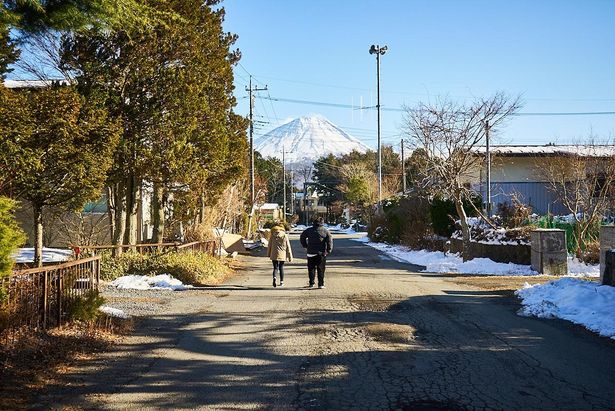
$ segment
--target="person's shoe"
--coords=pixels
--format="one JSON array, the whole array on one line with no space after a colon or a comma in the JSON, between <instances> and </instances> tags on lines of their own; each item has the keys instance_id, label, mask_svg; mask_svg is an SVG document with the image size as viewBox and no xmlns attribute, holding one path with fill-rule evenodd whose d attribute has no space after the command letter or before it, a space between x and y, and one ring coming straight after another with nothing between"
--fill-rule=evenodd
<instances>
[{"instance_id":1,"label":"person's shoe","mask_svg":"<svg viewBox=\"0 0 615 411\"><path fill-rule=\"evenodd\" d=\"M318 285L319 290L320 289L324 289L325 287L324 283L323 285Z\"/></svg>"},{"instance_id":2,"label":"person's shoe","mask_svg":"<svg viewBox=\"0 0 615 411\"><path fill-rule=\"evenodd\" d=\"M280 287L282 287L284 286L284 281L280 281L280 285L279 283Z\"/></svg>"},{"instance_id":3,"label":"person's shoe","mask_svg":"<svg viewBox=\"0 0 615 411\"><path fill-rule=\"evenodd\" d=\"M314 286L314 283L309 283L308 287L311 288L315 287Z\"/></svg>"},{"instance_id":4,"label":"person's shoe","mask_svg":"<svg viewBox=\"0 0 615 411\"><path fill-rule=\"evenodd\" d=\"M274 276L273 281L273 287L275 288L277 286L276 282L276 278Z\"/></svg>"}]
</instances>

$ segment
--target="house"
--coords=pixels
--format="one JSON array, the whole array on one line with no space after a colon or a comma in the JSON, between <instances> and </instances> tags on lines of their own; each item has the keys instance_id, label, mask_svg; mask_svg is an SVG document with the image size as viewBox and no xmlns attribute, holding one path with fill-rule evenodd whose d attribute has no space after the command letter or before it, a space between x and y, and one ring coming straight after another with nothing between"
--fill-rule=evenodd
<instances>
[{"instance_id":1,"label":"house","mask_svg":"<svg viewBox=\"0 0 615 411\"><path fill-rule=\"evenodd\" d=\"M557 162L572 156L579 156L591 158L605 159L615 157L615 145L549 145L498 145L490 147L491 159L491 194L493 209L497 210L498 204L511 202L512 197L516 196L520 201L531 206L534 212L541 215L550 213L558 215L570 213L560 202L550 183L548 168ZM481 194L482 198L486 201L487 195L486 177L487 173L487 164L484 160L481 167L475 171L470 179L472 187ZM476 156L485 157L486 148L482 146L473 150Z\"/></svg>"},{"instance_id":2,"label":"house","mask_svg":"<svg viewBox=\"0 0 615 411\"><path fill-rule=\"evenodd\" d=\"M276 203L265 203L257 207L256 211L257 209L258 216L261 221L282 219L282 211L280 206Z\"/></svg>"}]
</instances>

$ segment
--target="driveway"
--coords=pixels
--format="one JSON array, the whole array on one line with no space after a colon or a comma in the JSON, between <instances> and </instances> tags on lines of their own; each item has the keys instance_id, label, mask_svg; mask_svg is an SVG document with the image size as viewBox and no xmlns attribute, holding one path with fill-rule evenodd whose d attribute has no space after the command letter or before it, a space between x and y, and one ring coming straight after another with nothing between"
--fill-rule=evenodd
<instances>
[{"instance_id":1,"label":"driveway","mask_svg":"<svg viewBox=\"0 0 615 411\"><path fill-rule=\"evenodd\" d=\"M37 406L41 408L67 406L109 409L325 409L406 410L541 409L574 410L615 408L615 344L566 322L516 316L517 300L491 292L468 289L437 276L416 272L417 267L399 263L344 235L338 234L327 266L326 290L308 289L304 258L288 265L284 288L271 288L270 263L265 257L244 257L245 268L224 285L185 293L179 292L164 314L147 318L116 350L79 364ZM295 236L291 236L295 256L304 256Z\"/></svg>"}]
</instances>

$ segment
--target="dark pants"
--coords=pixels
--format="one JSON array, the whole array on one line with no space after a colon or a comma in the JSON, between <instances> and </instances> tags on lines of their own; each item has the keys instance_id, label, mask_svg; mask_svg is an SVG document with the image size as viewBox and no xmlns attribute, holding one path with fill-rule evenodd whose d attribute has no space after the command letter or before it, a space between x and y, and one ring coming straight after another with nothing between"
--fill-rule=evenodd
<instances>
[{"instance_id":1,"label":"dark pants","mask_svg":"<svg viewBox=\"0 0 615 411\"><path fill-rule=\"evenodd\" d=\"M314 285L316 271L318 275L318 286L324 286L324 281L326 265L326 257L320 254L313 257L307 257L308 272L309 278L309 283Z\"/></svg>"},{"instance_id":2,"label":"dark pants","mask_svg":"<svg viewBox=\"0 0 615 411\"><path fill-rule=\"evenodd\" d=\"M284 261L272 261L273 265L273 278L276 278L279 269L280 279L282 282L284 279Z\"/></svg>"}]
</instances>

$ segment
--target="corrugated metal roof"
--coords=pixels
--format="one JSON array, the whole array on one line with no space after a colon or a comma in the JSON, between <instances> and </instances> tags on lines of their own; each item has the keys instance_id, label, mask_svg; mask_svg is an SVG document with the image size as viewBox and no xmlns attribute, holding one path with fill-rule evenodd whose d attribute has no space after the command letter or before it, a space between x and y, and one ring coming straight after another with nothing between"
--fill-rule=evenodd
<instances>
[{"instance_id":1,"label":"corrugated metal roof","mask_svg":"<svg viewBox=\"0 0 615 411\"><path fill-rule=\"evenodd\" d=\"M495 145L490 147L490 151L492 155L507 156L552 156L559 155L563 156L578 155L585 157L607 157L615 155L615 145ZM480 146L473 149L476 154L484 155L486 151L486 146Z\"/></svg>"}]
</instances>

